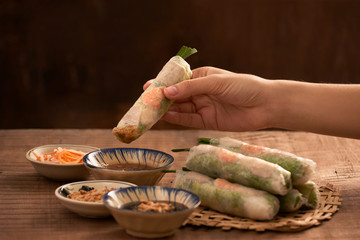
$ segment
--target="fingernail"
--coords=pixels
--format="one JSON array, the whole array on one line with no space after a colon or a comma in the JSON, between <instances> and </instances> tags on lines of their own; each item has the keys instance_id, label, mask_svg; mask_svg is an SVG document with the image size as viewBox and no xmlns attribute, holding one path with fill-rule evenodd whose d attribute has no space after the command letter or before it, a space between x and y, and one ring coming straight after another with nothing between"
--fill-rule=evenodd
<instances>
[{"instance_id":1,"label":"fingernail","mask_svg":"<svg viewBox=\"0 0 360 240\"><path fill-rule=\"evenodd\" d=\"M174 86L169 86L171 87L166 87L168 88L164 89L166 95L176 96L174 95L178 94L178 89Z\"/></svg>"}]
</instances>

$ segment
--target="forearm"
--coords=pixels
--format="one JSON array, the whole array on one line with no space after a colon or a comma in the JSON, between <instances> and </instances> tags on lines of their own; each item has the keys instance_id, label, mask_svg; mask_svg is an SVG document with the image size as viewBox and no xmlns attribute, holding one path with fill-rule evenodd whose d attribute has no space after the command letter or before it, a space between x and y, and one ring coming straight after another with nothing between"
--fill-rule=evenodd
<instances>
[{"instance_id":1,"label":"forearm","mask_svg":"<svg viewBox=\"0 0 360 240\"><path fill-rule=\"evenodd\" d=\"M320 84L281 80L270 82L272 86L269 91L269 102L270 126L278 128L283 128L287 129L308 131L323 134L355 138L360 138L360 85L351 84L347 85L343 84Z\"/></svg>"}]
</instances>

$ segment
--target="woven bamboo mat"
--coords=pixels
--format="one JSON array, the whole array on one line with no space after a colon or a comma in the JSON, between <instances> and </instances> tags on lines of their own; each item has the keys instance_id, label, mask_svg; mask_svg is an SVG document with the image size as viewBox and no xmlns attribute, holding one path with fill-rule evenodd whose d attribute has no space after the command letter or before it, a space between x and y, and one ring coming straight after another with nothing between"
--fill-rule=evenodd
<instances>
[{"instance_id":1,"label":"woven bamboo mat","mask_svg":"<svg viewBox=\"0 0 360 240\"><path fill-rule=\"evenodd\" d=\"M339 189L330 184L319 188L321 198L320 199L320 203L318 208L313 210L300 210L293 213L279 214L271 221L257 221L246 218L229 216L201 206L195 210L192 214L183 224L183 226L188 225L201 226L221 228L223 230L239 229L246 230L264 231L269 230L287 232L300 231L315 226L320 225L322 221L331 219L332 215L337 212L341 204L340 192Z\"/></svg>"}]
</instances>

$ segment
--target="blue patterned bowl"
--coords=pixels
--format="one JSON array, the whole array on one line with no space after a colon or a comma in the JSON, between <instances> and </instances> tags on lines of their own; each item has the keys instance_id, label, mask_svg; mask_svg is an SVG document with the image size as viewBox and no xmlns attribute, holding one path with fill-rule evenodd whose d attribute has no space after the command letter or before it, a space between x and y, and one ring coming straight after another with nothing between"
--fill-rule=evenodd
<instances>
[{"instance_id":1,"label":"blue patterned bowl","mask_svg":"<svg viewBox=\"0 0 360 240\"><path fill-rule=\"evenodd\" d=\"M173 234L191 214L195 208L199 206L201 202L198 196L188 191L179 189L156 186L141 186L137 187L132 187L111 191L103 196L103 201L105 205L110 211L113 216L120 226L124 228L127 233L133 236L147 238L157 238L169 236ZM125 205L142 201L163 201L171 203L175 206L175 203L184 205L187 207L181 210L170 212L161 213L147 212L143 212L124 208Z\"/></svg>"},{"instance_id":2,"label":"blue patterned bowl","mask_svg":"<svg viewBox=\"0 0 360 240\"><path fill-rule=\"evenodd\" d=\"M164 152L151 149L135 148L110 148L108 149L101 149L97 151L94 151L84 156L83 161L85 165L97 180L98 179L119 180L133 183L137 185L154 185L158 183L165 174L163 170L169 169L174 162L174 158L170 155ZM123 170L105 168L109 165L116 164L125 164L130 163L150 166L153 168L147 169Z\"/></svg>"}]
</instances>

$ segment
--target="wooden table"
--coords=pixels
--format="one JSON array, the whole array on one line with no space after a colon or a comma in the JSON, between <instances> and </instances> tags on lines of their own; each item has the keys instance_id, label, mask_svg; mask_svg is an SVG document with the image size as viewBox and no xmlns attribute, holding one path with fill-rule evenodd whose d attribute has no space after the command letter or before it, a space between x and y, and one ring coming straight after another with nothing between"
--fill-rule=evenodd
<instances>
[{"instance_id":1,"label":"wooden table","mask_svg":"<svg viewBox=\"0 0 360 240\"><path fill-rule=\"evenodd\" d=\"M54 195L54 190L63 183L49 180L39 175L25 157L25 153L30 149L40 145L61 143L66 144L78 144L95 146L100 148L117 147L139 147L152 148L171 153L172 148L189 147L195 145L198 137L213 137L228 136L237 138L249 143L261 145L288 151L298 155L312 159L317 162L317 174L313 180L319 184L331 183L340 188L343 201L339 211L335 214L331 220L325 221L320 225L300 232L290 233L282 233L269 231L261 232L234 229L229 231L213 228L188 226L180 228L170 239L258 239L360 239L360 140L333 137L301 132L281 131L262 131L238 133L196 130L156 130L150 131L130 145L119 143L112 135L110 130L91 129L83 130L29 130L0 130L0 239L134 239L125 233L112 218L100 219L92 219L81 217L65 209ZM175 159L174 170L183 167L186 157L186 153L173 153ZM175 174L166 174L159 185L170 186Z\"/></svg>"}]
</instances>

